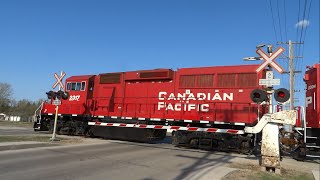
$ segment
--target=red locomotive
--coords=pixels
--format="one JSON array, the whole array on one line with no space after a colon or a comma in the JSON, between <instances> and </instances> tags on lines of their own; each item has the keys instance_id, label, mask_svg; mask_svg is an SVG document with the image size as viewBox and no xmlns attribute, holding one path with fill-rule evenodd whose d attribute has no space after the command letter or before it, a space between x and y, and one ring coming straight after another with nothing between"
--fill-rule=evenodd
<instances>
[{"instance_id":1,"label":"red locomotive","mask_svg":"<svg viewBox=\"0 0 320 180\"><path fill-rule=\"evenodd\" d=\"M265 71L256 72L258 65L240 65L238 66L203 67L195 68L182 68L175 71L168 69L160 69L110 73L95 75L73 76L66 79L65 86L65 93L61 92L56 93L52 91L47 93L50 101L44 103L41 109L39 122L35 124L35 128L47 129L52 130L55 110L55 106L50 103L57 96L62 97L62 102L59 108L57 132L61 134L77 134L138 141L147 141L161 139L165 137L167 129L177 130L173 138L174 144L189 144L187 145L223 149L233 149L240 150L251 146L253 139L252 135L243 133L244 126L255 125L257 121L265 112L265 107L261 105L258 112L258 105L250 100L250 94L254 89L261 88L258 80L265 77ZM215 132L226 132L224 133L213 133Z\"/></svg>"},{"instance_id":2,"label":"red locomotive","mask_svg":"<svg viewBox=\"0 0 320 180\"><path fill-rule=\"evenodd\" d=\"M303 122L301 123L302 127L302 130L304 130L304 141L306 144L307 152L307 156L316 157L320 158L320 102L320 64L316 64L310 67L307 67L307 70L305 74L304 80L306 83L306 90L305 113L305 123Z\"/></svg>"}]
</instances>

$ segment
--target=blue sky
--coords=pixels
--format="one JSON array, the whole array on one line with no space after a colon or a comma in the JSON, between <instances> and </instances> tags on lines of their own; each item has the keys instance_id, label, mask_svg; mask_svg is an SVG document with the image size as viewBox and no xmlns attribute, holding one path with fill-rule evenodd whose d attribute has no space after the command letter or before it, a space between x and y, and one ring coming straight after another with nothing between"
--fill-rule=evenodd
<instances>
[{"instance_id":1,"label":"blue sky","mask_svg":"<svg viewBox=\"0 0 320 180\"><path fill-rule=\"evenodd\" d=\"M55 81L53 74L62 70L66 72L68 76L144 69L192 67L203 66L249 64L260 62L243 62L242 58L248 56L255 56L256 45L264 43L276 45L276 41L284 41L288 40L299 41L302 28L295 25L304 18L309 25L304 28L303 35L304 45L300 46L298 56L303 54L304 58L295 64L299 70L304 70L305 64L310 65L319 61L319 0L313 0L311 4L310 13L308 8L311 0L307 0L306 14L304 12L304 0L246 0L242 1L234 0L226 0L222 1L206 0L197 1L183 0L73 0L37 1L33 0L23 1L12 0L8 1L0 1L0 60L1 64L0 81L11 84L13 89L13 98L35 100L45 97L45 92L50 90ZM284 74L281 78L284 87L288 85L288 76ZM287 60L276 60L286 68L287 68ZM304 89L301 85L297 89Z\"/></svg>"}]
</instances>

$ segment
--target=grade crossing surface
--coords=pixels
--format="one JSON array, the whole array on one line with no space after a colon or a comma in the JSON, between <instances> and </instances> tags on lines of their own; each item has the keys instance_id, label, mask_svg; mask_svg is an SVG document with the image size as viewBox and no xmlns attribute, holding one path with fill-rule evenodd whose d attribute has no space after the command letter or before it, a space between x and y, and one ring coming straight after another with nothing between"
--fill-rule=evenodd
<instances>
[{"instance_id":1,"label":"grade crossing surface","mask_svg":"<svg viewBox=\"0 0 320 180\"><path fill-rule=\"evenodd\" d=\"M22 150L0 152L0 179L61 179L155 179L191 179L205 177L208 172L203 171L210 169L211 173L217 167L221 173L221 168L232 162L239 157L222 153L217 153L199 150L187 149L178 148L166 143L152 144L147 144L118 141L104 140L104 142L97 144L69 146L65 147L50 147Z\"/></svg>"}]
</instances>

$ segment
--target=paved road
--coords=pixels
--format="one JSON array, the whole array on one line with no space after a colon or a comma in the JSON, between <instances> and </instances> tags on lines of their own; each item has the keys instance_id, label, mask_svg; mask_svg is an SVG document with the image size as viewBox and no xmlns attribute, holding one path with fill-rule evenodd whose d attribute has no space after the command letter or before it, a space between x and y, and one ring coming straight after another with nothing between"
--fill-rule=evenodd
<instances>
[{"instance_id":1,"label":"paved road","mask_svg":"<svg viewBox=\"0 0 320 180\"><path fill-rule=\"evenodd\" d=\"M168 179L179 180L183 179L192 180L203 178L204 179L215 179L222 173L229 169L225 167L232 163L249 164L259 165L257 157L235 154L231 154L219 152L211 152L192 149L178 148L170 144L170 136L163 141L152 144L139 143L111 140L89 139L91 144L85 144L64 146L46 147L8 151L0 151L0 180L13 179L22 179L26 180L31 179L93 179L97 180L102 179L128 179L147 180ZM307 171L314 169L318 169L319 164L298 162L292 159L287 159L282 162L283 167L303 169ZM24 132L33 132L26 129ZM5 132L0 129L0 133Z\"/></svg>"},{"instance_id":2,"label":"paved road","mask_svg":"<svg viewBox=\"0 0 320 180\"><path fill-rule=\"evenodd\" d=\"M11 179L22 179L26 180L31 179L104 179L141 179L145 180L168 179L174 179L178 180L185 179L197 179L204 175L205 171L208 171L213 168L218 168L231 162L236 156L197 150L176 148L170 144L147 144L117 141L109 141L105 140L98 144L69 146L67 147L48 147L42 148L0 152L0 180Z\"/></svg>"},{"instance_id":3,"label":"paved road","mask_svg":"<svg viewBox=\"0 0 320 180\"><path fill-rule=\"evenodd\" d=\"M17 127L1 126L0 127L0 135L30 135L34 134L38 135L39 134L38 132L34 132L33 128Z\"/></svg>"}]
</instances>

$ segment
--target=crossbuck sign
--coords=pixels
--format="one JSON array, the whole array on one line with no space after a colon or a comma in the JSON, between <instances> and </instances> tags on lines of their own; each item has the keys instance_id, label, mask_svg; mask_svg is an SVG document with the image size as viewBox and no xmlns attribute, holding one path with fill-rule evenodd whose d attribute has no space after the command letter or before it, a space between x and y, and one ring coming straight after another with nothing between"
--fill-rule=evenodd
<instances>
[{"instance_id":1,"label":"crossbuck sign","mask_svg":"<svg viewBox=\"0 0 320 180\"><path fill-rule=\"evenodd\" d=\"M270 55L269 55L266 53L260 48L258 48L256 52L264 61L259 67L256 71L256 72L260 72L263 69L269 64L280 73L283 73L283 68L274 61L277 57L285 51L285 49L281 47L280 46L275 52Z\"/></svg>"},{"instance_id":2,"label":"crossbuck sign","mask_svg":"<svg viewBox=\"0 0 320 180\"><path fill-rule=\"evenodd\" d=\"M66 74L66 73L62 71L61 74L60 78L56 72L54 75L55 79L57 80L53 86L52 87L54 90L58 84L59 86L59 90L62 89L64 89L64 84L63 86L62 80Z\"/></svg>"}]
</instances>

